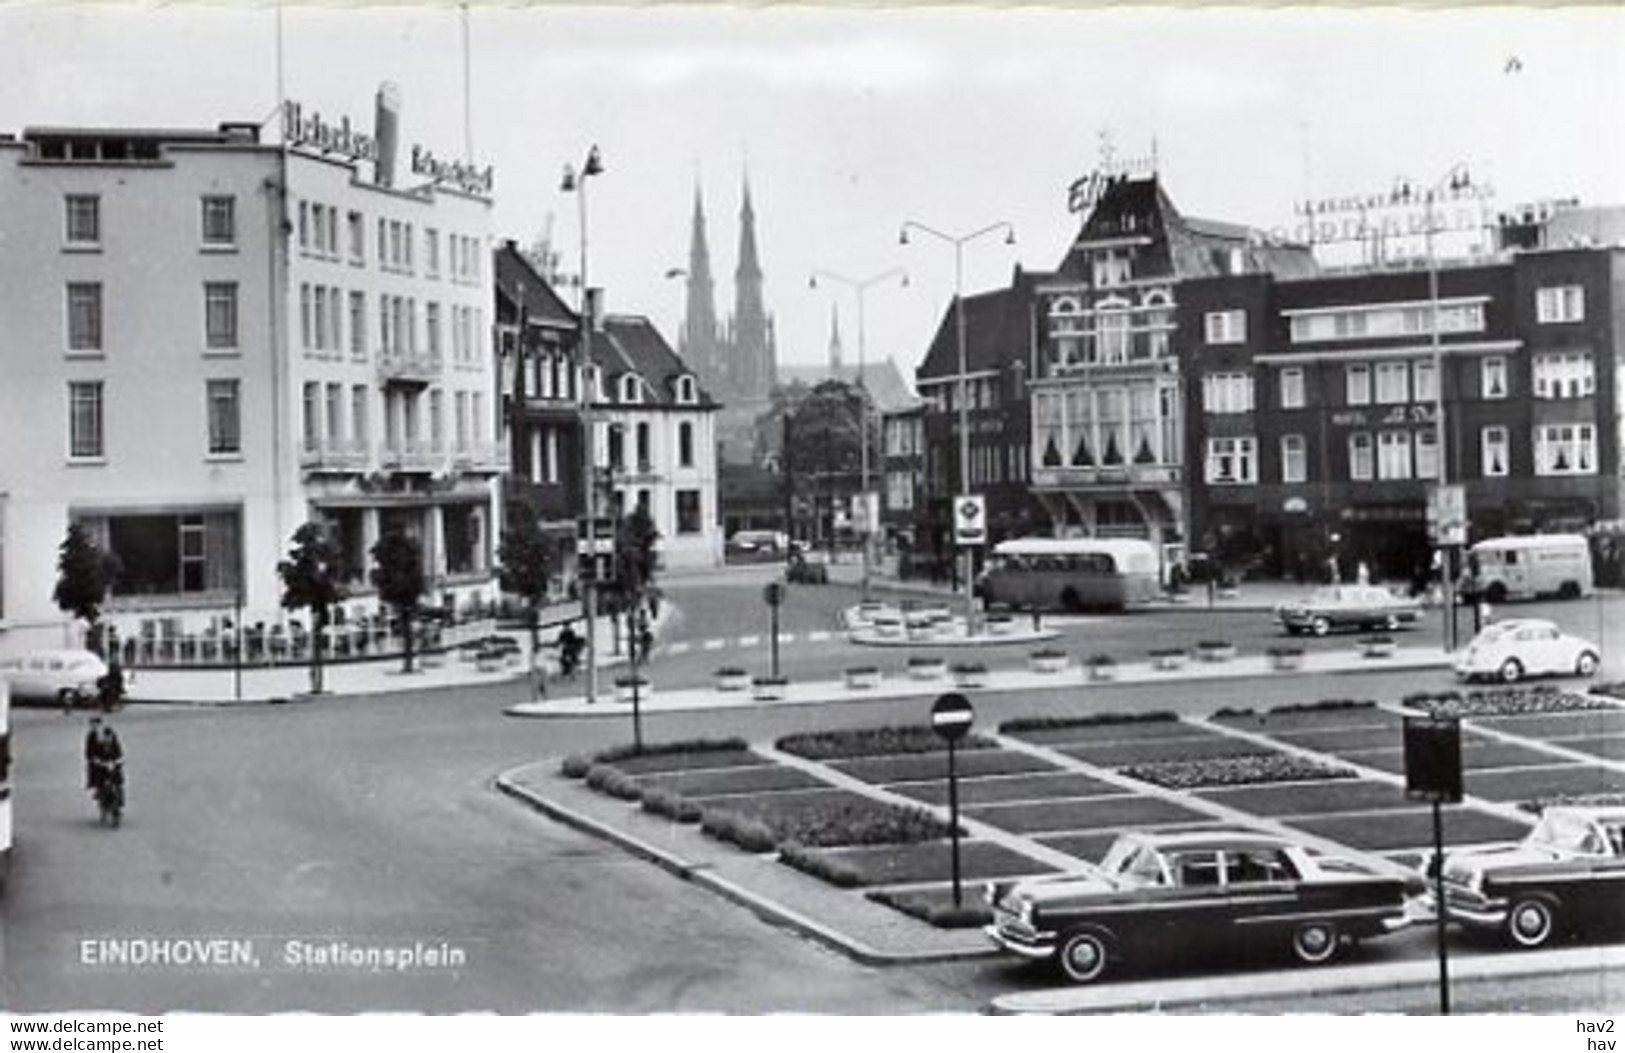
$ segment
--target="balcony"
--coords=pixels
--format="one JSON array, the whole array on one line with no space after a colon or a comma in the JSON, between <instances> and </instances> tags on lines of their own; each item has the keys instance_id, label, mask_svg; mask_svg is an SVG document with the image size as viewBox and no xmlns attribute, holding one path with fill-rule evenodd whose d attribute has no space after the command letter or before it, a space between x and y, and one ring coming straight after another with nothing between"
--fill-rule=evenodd
<instances>
[{"instance_id":1,"label":"balcony","mask_svg":"<svg viewBox=\"0 0 1625 1053\"><path fill-rule=\"evenodd\" d=\"M1182 480L1182 466L1175 464L1125 464L1108 466L1034 466L1031 471L1033 487L1043 489L1069 489L1095 486L1109 488L1149 488L1179 486Z\"/></svg>"},{"instance_id":2,"label":"balcony","mask_svg":"<svg viewBox=\"0 0 1625 1053\"><path fill-rule=\"evenodd\" d=\"M370 457L370 446L365 440L349 439L331 440L307 440L301 448L300 459L300 468L309 473L353 473L363 471L367 468Z\"/></svg>"},{"instance_id":3,"label":"balcony","mask_svg":"<svg viewBox=\"0 0 1625 1053\"><path fill-rule=\"evenodd\" d=\"M396 354L381 358L378 364L378 377L380 385L398 385L416 387L426 386L442 376L443 361L442 357L423 354L408 355Z\"/></svg>"},{"instance_id":4,"label":"balcony","mask_svg":"<svg viewBox=\"0 0 1625 1053\"><path fill-rule=\"evenodd\" d=\"M451 453L452 466L455 470L467 474L498 474L508 471L510 463L509 451L504 445L496 443L478 443L456 448Z\"/></svg>"},{"instance_id":5,"label":"balcony","mask_svg":"<svg viewBox=\"0 0 1625 1053\"><path fill-rule=\"evenodd\" d=\"M433 472L441 470L446 462L447 451L443 443L420 439L405 439L386 443L379 449L379 467L387 471L410 472Z\"/></svg>"}]
</instances>

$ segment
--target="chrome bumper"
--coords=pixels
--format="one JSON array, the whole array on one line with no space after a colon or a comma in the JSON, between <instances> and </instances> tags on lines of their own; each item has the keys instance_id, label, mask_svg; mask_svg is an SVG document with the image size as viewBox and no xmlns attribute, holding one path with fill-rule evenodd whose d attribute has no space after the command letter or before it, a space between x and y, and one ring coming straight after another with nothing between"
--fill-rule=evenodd
<instances>
[{"instance_id":1,"label":"chrome bumper","mask_svg":"<svg viewBox=\"0 0 1625 1053\"><path fill-rule=\"evenodd\" d=\"M1504 926L1508 918L1510 906L1506 900L1493 900L1482 898L1465 899L1447 895L1448 920L1458 922L1471 927L1490 929L1498 929ZM1435 894L1429 893L1418 899L1418 908L1422 915L1418 920L1434 921L1438 918L1437 901Z\"/></svg>"},{"instance_id":2,"label":"chrome bumper","mask_svg":"<svg viewBox=\"0 0 1625 1053\"><path fill-rule=\"evenodd\" d=\"M995 944L1005 950L1027 958L1037 960L1051 958L1055 952L1055 941L1053 933L1028 933L1017 931L1008 931L995 923L984 927L983 931Z\"/></svg>"}]
</instances>

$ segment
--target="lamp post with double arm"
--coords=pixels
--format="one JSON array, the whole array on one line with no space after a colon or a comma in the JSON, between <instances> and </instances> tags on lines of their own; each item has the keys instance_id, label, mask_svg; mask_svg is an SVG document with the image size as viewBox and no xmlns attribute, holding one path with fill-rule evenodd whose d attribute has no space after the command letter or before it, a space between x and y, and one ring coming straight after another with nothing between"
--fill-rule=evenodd
<instances>
[{"instance_id":1,"label":"lamp post with double arm","mask_svg":"<svg viewBox=\"0 0 1625 1053\"><path fill-rule=\"evenodd\" d=\"M860 489L863 518L861 526L861 599L865 604L870 600L875 502L871 502L869 477L870 467L869 433L871 413L870 398L866 383L866 327L865 296L870 288L890 279L898 279L901 285L908 285L907 271L900 267L896 267L863 279L855 279L827 270L815 269L809 278L809 288L817 289L820 278L852 289L857 303L858 343L857 382L861 407L860 428Z\"/></svg>"},{"instance_id":2,"label":"lamp post with double arm","mask_svg":"<svg viewBox=\"0 0 1625 1053\"><path fill-rule=\"evenodd\" d=\"M594 323L592 298L588 280L588 212L587 183L590 178L602 174L603 168L598 147L593 144L579 170L567 163L561 183L561 191L576 194L578 206L580 250L579 269L580 291L578 309L580 330L578 383L582 438L582 476L584 492L585 536L584 555L596 572L597 556L596 521L597 504L594 448L594 426L591 341ZM580 582L586 639L586 702L595 703L597 694L596 581L584 578Z\"/></svg>"},{"instance_id":3,"label":"lamp post with double arm","mask_svg":"<svg viewBox=\"0 0 1625 1053\"><path fill-rule=\"evenodd\" d=\"M1002 230L1006 233L1005 244L1015 244L1015 227L1008 221L1002 220L961 235L948 234L912 219L903 223L899 237L900 244L909 244L910 231L922 232L953 247L955 264L955 305L957 336L957 359L958 373L955 391L958 425L959 494L955 501L971 496L970 465L970 429L968 409L968 383L967 338L963 290L963 250L966 245L982 237ZM960 545L960 580L966 599L966 633L974 632L975 609L971 577L973 567L971 546Z\"/></svg>"}]
</instances>

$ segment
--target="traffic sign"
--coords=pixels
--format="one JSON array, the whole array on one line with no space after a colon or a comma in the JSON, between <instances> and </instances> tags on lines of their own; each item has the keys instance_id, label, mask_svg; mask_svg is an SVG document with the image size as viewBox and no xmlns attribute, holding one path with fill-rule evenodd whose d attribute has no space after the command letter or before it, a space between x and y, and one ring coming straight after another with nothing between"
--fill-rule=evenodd
<instances>
[{"instance_id":1,"label":"traffic sign","mask_svg":"<svg viewBox=\"0 0 1625 1053\"><path fill-rule=\"evenodd\" d=\"M964 695L957 693L948 693L939 697L933 705L931 713L931 724L938 735L950 742L955 742L965 735L974 721L974 710Z\"/></svg>"},{"instance_id":2,"label":"traffic sign","mask_svg":"<svg viewBox=\"0 0 1625 1053\"><path fill-rule=\"evenodd\" d=\"M980 546L986 542L986 520L984 495L958 495L954 500L955 541L960 546Z\"/></svg>"},{"instance_id":3,"label":"traffic sign","mask_svg":"<svg viewBox=\"0 0 1625 1053\"><path fill-rule=\"evenodd\" d=\"M771 607L777 607L782 603L784 592L784 584L775 581L767 584L764 588L763 597L765 602Z\"/></svg>"},{"instance_id":4,"label":"traffic sign","mask_svg":"<svg viewBox=\"0 0 1625 1053\"><path fill-rule=\"evenodd\" d=\"M1467 512L1466 489L1462 484L1433 486L1430 490L1427 514L1430 533L1435 544L1446 546L1465 545L1467 538Z\"/></svg>"}]
</instances>

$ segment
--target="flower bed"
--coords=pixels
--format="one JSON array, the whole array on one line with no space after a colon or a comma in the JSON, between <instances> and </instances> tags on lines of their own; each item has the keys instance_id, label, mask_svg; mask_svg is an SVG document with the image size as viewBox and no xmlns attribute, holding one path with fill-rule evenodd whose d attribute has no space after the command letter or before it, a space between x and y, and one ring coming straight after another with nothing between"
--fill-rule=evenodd
<instances>
[{"instance_id":1,"label":"flower bed","mask_svg":"<svg viewBox=\"0 0 1625 1053\"><path fill-rule=\"evenodd\" d=\"M845 774L869 783L883 785L904 782L946 779L947 755L945 749L934 753L921 753L892 756L861 757L832 762L831 766ZM1056 770L1049 762L1020 752L997 749L972 749L959 754L956 763L957 774L963 779L986 775L1004 775Z\"/></svg>"},{"instance_id":2,"label":"flower bed","mask_svg":"<svg viewBox=\"0 0 1625 1053\"><path fill-rule=\"evenodd\" d=\"M1305 654L1303 648L1275 646L1266 649L1266 655L1270 668L1277 671L1289 671L1301 668L1304 662Z\"/></svg>"},{"instance_id":3,"label":"flower bed","mask_svg":"<svg viewBox=\"0 0 1625 1053\"><path fill-rule=\"evenodd\" d=\"M1258 747L1206 729L1182 725L1189 737L1156 736L1148 738L1113 740L1086 740L1054 744L1053 748L1063 754L1102 768L1113 768L1174 758L1186 760L1236 756L1258 752Z\"/></svg>"},{"instance_id":4,"label":"flower bed","mask_svg":"<svg viewBox=\"0 0 1625 1053\"><path fill-rule=\"evenodd\" d=\"M1160 648L1149 651L1149 655L1153 668L1166 671L1182 668L1188 659L1188 652L1179 648Z\"/></svg>"},{"instance_id":5,"label":"flower bed","mask_svg":"<svg viewBox=\"0 0 1625 1053\"><path fill-rule=\"evenodd\" d=\"M938 657L910 657L907 664L908 674L911 678L918 680L933 680L941 678L947 669L947 663L945 659Z\"/></svg>"},{"instance_id":6,"label":"flower bed","mask_svg":"<svg viewBox=\"0 0 1625 1053\"><path fill-rule=\"evenodd\" d=\"M1113 679L1116 673L1116 661L1110 655L1096 654L1086 660L1085 665L1088 671L1089 679L1096 681L1107 681Z\"/></svg>"},{"instance_id":7,"label":"flower bed","mask_svg":"<svg viewBox=\"0 0 1625 1053\"><path fill-rule=\"evenodd\" d=\"M1132 765L1120 769L1120 774L1173 789L1186 789L1209 786L1242 785L1324 779L1356 778L1355 772L1347 768L1331 766L1304 758L1278 753L1263 753L1199 759L1155 761Z\"/></svg>"},{"instance_id":8,"label":"flower bed","mask_svg":"<svg viewBox=\"0 0 1625 1053\"><path fill-rule=\"evenodd\" d=\"M752 679L752 690L753 698L758 701L772 701L784 699L788 692L788 679L784 677L758 676Z\"/></svg>"},{"instance_id":9,"label":"flower bed","mask_svg":"<svg viewBox=\"0 0 1625 1053\"><path fill-rule=\"evenodd\" d=\"M950 667L950 671L957 686L964 688L978 688L987 686L989 674L987 666L982 663L955 663Z\"/></svg>"},{"instance_id":10,"label":"flower bed","mask_svg":"<svg viewBox=\"0 0 1625 1053\"><path fill-rule=\"evenodd\" d=\"M879 686L881 678L880 670L873 666L848 667L844 671L844 683L847 688L853 690L869 690Z\"/></svg>"},{"instance_id":11,"label":"flower bed","mask_svg":"<svg viewBox=\"0 0 1625 1053\"><path fill-rule=\"evenodd\" d=\"M808 847L885 844L908 844L948 837L951 828L924 809L893 805L850 792L837 790L805 795L782 795L744 799L706 807L703 827L719 828L730 823L748 828L751 823L759 824L771 834L774 848L791 841Z\"/></svg>"},{"instance_id":12,"label":"flower bed","mask_svg":"<svg viewBox=\"0 0 1625 1053\"><path fill-rule=\"evenodd\" d=\"M1028 732L1152 723L1161 724L1178 723L1179 716L1171 711L1146 711L1142 712L1112 712L1091 714L1083 716L1051 716L1015 718L1002 722L998 729L1001 733L1020 735Z\"/></svg>"},{"instance_id":13,"label":"flower bed","mask_svg":"<svg viewBox=\"0 0 1625 1053\"><path fill-rule=\"evenodd\" d=\"M1616 708L1612 703L1589 694L1569 691L1548 685L1526 688L1514 687L1473 690L1464 695L1455 691L1436 693L1418 692L1407 696L1401 701L1404 706L1429 712L1466 717L1551 713Z\"/></svg>"},{"instance_id":14,"label":"flower bed","mask_svg":"<svg viewBox=\"0 0 1625 1053\"><path fill-rule=\"evenodd\" d=\"M1397 643L1392 637L1382 636L1361 637L1356 642L1362 656L1368 658L1379 658L1390 657L1397 652Z\"/></svg>"},{"instance_id":15,"label":"flower bed","mask_svg":"<svg viewBox=\"0 0 1625 1053\"><path fill-rule=\"evenodd\" d=\"M744 691L750 687L751 679L750 675L745 669L737 667L723 667L715 671L715 685L718 691Z\"/></svg>"},{"instance_id":16,"label":"flower bed","mask_svg":"<svg viewBox=\"0 0 1625 1053\"><path fill-rule=\"evenodd\" d=\"M750 750L742 738L731 737L724 739L691 739L649 744L645 744L640 748L629 745L602 750L589 756L573 755L565 758L561 769L565 775L574 778L582 778L592 764L613 765L630 773L698 767L721 767L765 764L768 760Z\"/></svg>"},{"instance_id":17,"label":"flower bed","mask_svg":"<svg viewBox=\"0 0 1625 1053\"><path fill-rule=\"evenodd\" d=\"M730 794L761 793L828 787L825 783L806 771L775 763L769 763L758 766L663 772L644 776L639 780L644 787L667 789L694 798L716 797Z\"/></svg>"},{"instance_id":18,"label":"flower bed","mask_svg":"<svg viewBox=\"0 0 1625 1053\"><path fill-rule=\"evenodd\" d=\"M812 760L822 760L941 751L946 748L945 742L932 727L925 725L905 725L799 733L782 737L775 744L781 751ZM971 733L957 743L959 750L995 747L994 741Z\"/></svg>"},{"instance_id":19,"label":"flower bed","mask_svg":"<svg viewBox=\"0 0 1625 1053\"><path fill-rule=\"evenodd\" d=\"M1209 640L1197 642L1197 655L1202 661L1211 662L1223 662L1235 657L1238 652L1236 645L1227 641Z\"/></svg>"},{"instance_id":20,"label":"flower bed","mask_svg":"<svg viewBox=\"0 0 1625 1053\"><path fill-rule=\"evenodd\" d=\"M1059 673L1065 669L1067 662L1067 657L1065 651L1042 649L1029 653L1029 668L1035 672L1045 674Z\"/></svg>"}]
</instances>

